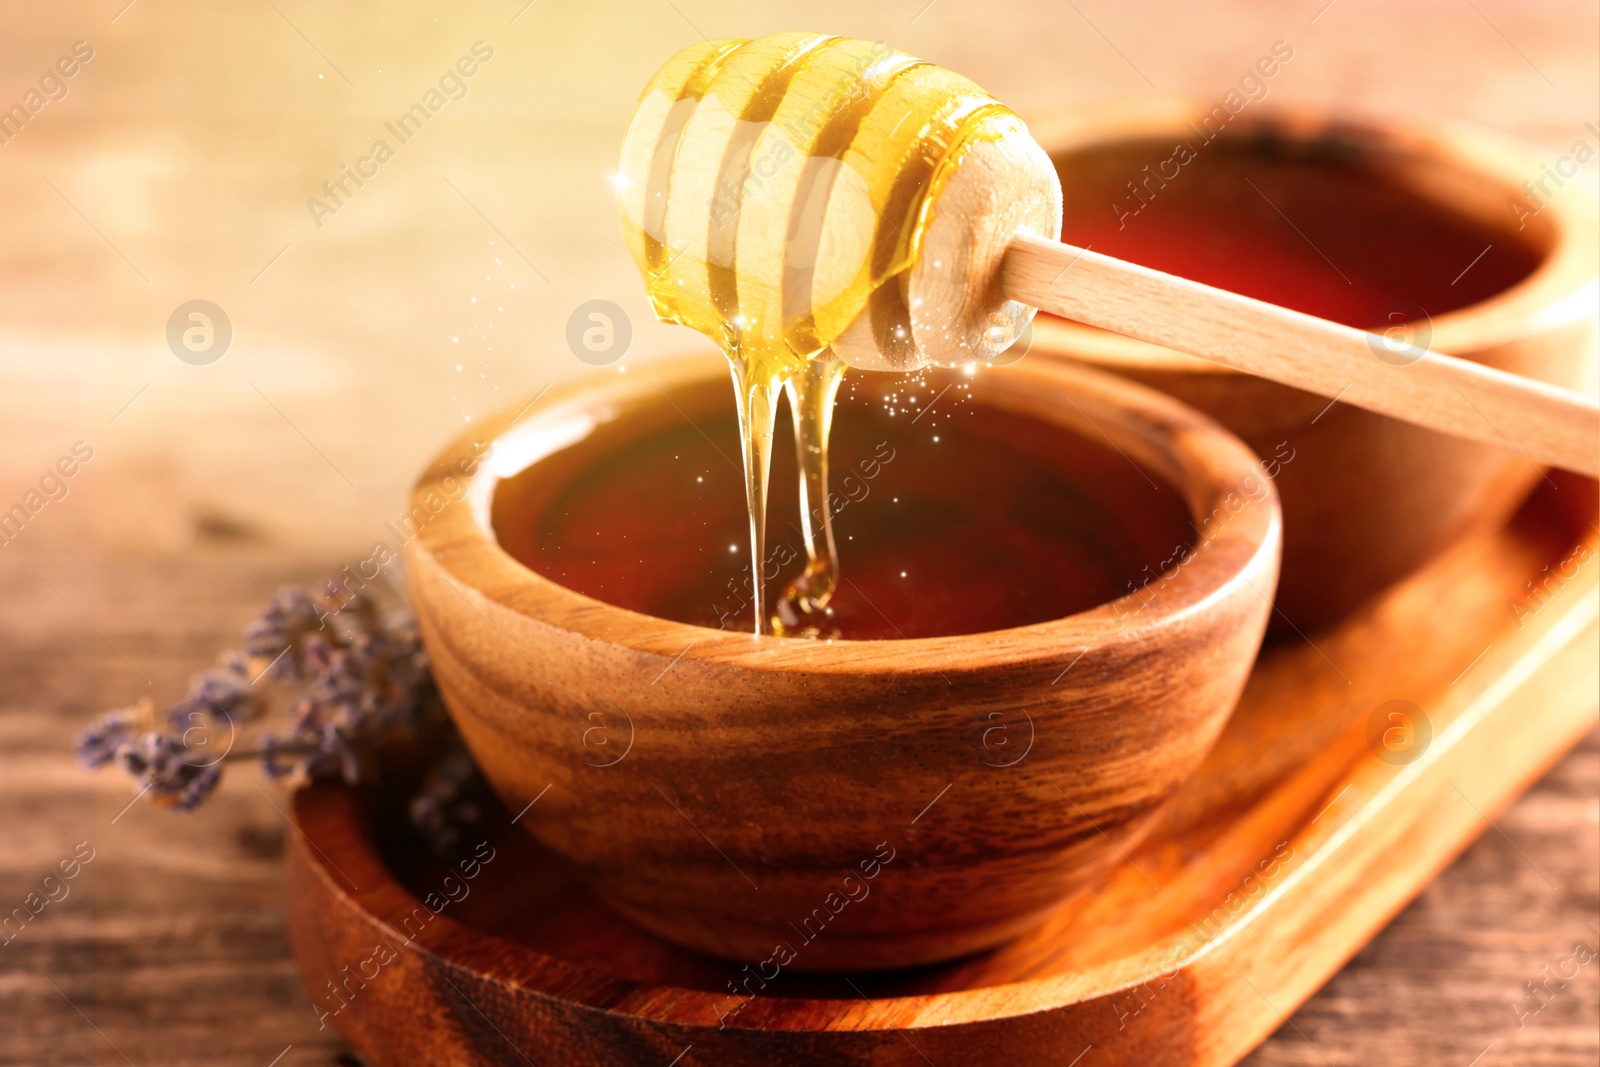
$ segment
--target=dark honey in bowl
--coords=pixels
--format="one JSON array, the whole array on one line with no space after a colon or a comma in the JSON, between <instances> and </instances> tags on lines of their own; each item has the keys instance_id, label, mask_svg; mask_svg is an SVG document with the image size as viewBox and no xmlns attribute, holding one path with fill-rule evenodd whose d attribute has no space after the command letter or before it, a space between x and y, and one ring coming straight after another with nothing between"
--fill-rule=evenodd
<instances>
[{"instance_id":1,"label":"dark honey in bowl","mask_svg":"<svg viewBox=\"0 0 1600 1067\"><path fill-rule=\"evenodd\" d=\"M846 639L894 639L977 633L1048 621L1092 608L1144 587L1184 553L1194 537L1184 501L1173 488L1099 441L968 398L961 373L904 381L884 375L851 376L839 394L832 437L830 493L842 578L829 606L828 635ZM599 454L575 453L537 463L498 486L493 509L495 534L511 556L553 581L612 605L672 620L736 632L753 630L748 524L737 422L731 397L723 408L652 417L639 434L617 429ZM764 576L769 591L793 579L806 565L792 437L776 436Z\"/></svg>"},{"instance_id":2,"label":"dark honey in bowl","mask_svg":"<svg viewBox=\"0 0 1600 1067\"><path fill-rule=\"evenodd\" d=\"M1118 258L1358 328L1381 332L1485 301L1528 277L1543 259L1542 230L1520 230L1510 210L1498 219L1451 208L1416 186L1423 178L1405 173L1370 146L1359 148L1335 140L1308 142L1263 133L1255 137L1227 134L1210 142L1135 140L1088 147L1053 155L1065 192L1062 240Z\"/></svg>"}]
</instances>

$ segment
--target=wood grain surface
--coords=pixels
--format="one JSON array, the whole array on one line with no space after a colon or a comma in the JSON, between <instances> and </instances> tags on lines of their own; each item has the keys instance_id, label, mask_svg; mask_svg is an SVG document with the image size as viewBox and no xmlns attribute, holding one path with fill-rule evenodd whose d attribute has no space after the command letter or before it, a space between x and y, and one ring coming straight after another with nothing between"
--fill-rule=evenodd
<instances>
[{"instance_id":1,"label":"wood grain surface","mask_svg":"<svg viewBox=\"0 0 1600 1067\"><path fill-rule=\"evenodd\" d=\"M0 555L0 902L15 907L80 840L97 850L70 890L0 950L0 1064L331 1065L345 1050L318 1021L290 958L284 924L282 800L243 771L189 818L135 805L121 780L85 777L70 761L70 737L97 711L145 695L171 700L280 583L309 581L367 557L427 457L463 425L551 381L593 372L567 349L563 327L580 302L608 298L633 321L629 365L684 346L683 331L653 323L616 225L609 174L638 89L664 57L702 36L750 36L800 26L888 42L968 75L1027 117L1129 97L1172 93L1219 99L1276 39L1292 41L1297 56L1271 84L1271 99L1485 124L1532 140L1554 162L1592 134L1600 33L1589 2L1393 4L1370 0L1258 5L888 3L535 2L512 0L456 9L412 3L172 5L153 0L10 5L0 18L0 107L19 101L78 39L92 43L96 57L0 151L0 382L0 506L10 508L80 439L96 456ZM1520 1030L1509 1003L1592 932L1600 904L1600 738L1589 738L1247 1062L1255 1064L1584 1064L1600 1057L1600 989L1591 966ZM496 57L320 229L305 206L480 38ZM235 328L231 350L207 367L177 361L163 335L174 308L197 297L223 305ZM1593 197L1595 160L1554 195Z\"/></svg>"},{"instance_id":2,"label":"wood grain surface","mask_svg":"<svg viewBox=\"0 0 1600 1067\"><path fill-rule=\"evenodd\" d=\"M38 620L26 627L6 619L3 669L15 683L4 701L0 818L7 844L0 856L0 889L16 904L77 841L90 840L97 851L69 895L0 952L0 1064L123 1063L112 1043L137 1064L263 1066L292 1044L281 1064L332 1065L344 1048L330 1029L319 1031L316 1010L296 974L286 935L282 855L288 830L276 792L258 793L250 769L227 780L211 806L185 818L139 805L120 815L132 792L112 776L86 781L67 755L70 738L94 705L96 684L138 687L138 674L107 645L84 649L83 623L35 573L8 566L0 575L6 601L41 604ZM1246 1063L1264 1065L1466 1064L1492 1043L1496 1051L1479 1063L1590 1064L1600 1053L1600 981L1590 966L1520 1030L1511 1005L1525 996L1522 985L1569 956L1574 941L1596 944L1592 924L1600 901L1600 737L1597 732L1555 769ZM338 561L328 558L286 563L280 553L212 544L185 562L107 578L100 591L101 627L159 686L177 687L281 582L310 580ZM104 1034L68 1005L64 993ZM51 657L51 647L80 650Z\"/></svg>"}]
</instances>

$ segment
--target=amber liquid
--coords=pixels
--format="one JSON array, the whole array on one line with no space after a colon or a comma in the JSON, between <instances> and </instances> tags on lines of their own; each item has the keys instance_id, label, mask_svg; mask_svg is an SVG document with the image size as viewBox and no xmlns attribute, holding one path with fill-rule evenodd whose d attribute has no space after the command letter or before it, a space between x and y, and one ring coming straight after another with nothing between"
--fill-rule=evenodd
<instances>
[{"instance_id":1,"label":"amber liquid","mask_svg":"<svg viewBox=\"0 0 1600 1067\"><path fill-rule=\"evenodd\" d=\"M1532 273L1542 257L1533 231L1518 233L1508 208L1501 227L1449 210L1362 162L1352 150L1224 135L1209 144L1191 136L1196 155L1181 167L1172 161L1175 146L1165 141L1102 146L1055 157L1065 196L1062 240L1119 258L1359 328L1385 331L1474 304L1504 291Z\"/></svg>"},{"instance_id":2,"label":"amber liquid","mask_svg":"<svg viewBox=\"0 0 1600 1067\"><path fill-rule=\"evenodd\" d=\"M1169 485L1101 445L1041 422L966 400L959 375L904 383L885 374L847 380L836 403L830 454L834 534L840 558L839 582L825 616L830 635L846 639L916 638L998 630L1056 619L1109 602L1142 586L1193 536L1183 501ZM494 526L501 543L517 560L558 583L613 605L668 619L736 632L754 630L753 595L739 429L731 400L722 411L659 421L666 428L643 433L578 462L544 461L501 484L494 504ZM807 561L792 435L774 436L770 526L766 539L765 585L774 591L803 574ZM918 414L944 385L954 383L932 410Z\"/></svg>"}]
</instances>

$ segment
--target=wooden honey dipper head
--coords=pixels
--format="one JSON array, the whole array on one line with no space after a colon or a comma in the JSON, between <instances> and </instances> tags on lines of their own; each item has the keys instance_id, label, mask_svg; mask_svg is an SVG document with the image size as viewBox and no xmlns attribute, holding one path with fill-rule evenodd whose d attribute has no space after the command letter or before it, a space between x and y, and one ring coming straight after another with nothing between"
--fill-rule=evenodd
<instances>
[{"instance_id":1,"label":"wooden honey dipper head","mask_svg":"<svg viewBox=\"0 0 1600 1067\"><path fill-rule=\"evenodd\" d=\"M644 90L625 137L617 181L623 229L658 316L697 328L744 357L792 367L814 358L838 359L853 367L899 371L989 359L1012 345L1036 310L1004 295L999 288L1000 261L1019 231L1054 239L1061 229L1062 197L1054 166L1017 117L969 80L878 43L794 32L749 40L706 41L679 52L659 70Z\"/></svg>"}]
</instances>

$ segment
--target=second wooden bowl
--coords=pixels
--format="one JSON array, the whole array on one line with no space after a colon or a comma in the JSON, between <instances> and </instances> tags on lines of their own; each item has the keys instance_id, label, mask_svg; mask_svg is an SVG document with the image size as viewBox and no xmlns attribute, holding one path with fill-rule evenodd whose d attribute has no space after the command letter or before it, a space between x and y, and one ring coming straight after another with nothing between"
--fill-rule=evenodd
<instances>
[{"instance_id":1,"label":"second wooden bowl","mask_svg":"<svg viewBox=\"0 0 1600 1067\"><path fill-rule=\"evenodd\" d=\"M1155 102L1077 113L1029 123L1059 168L1066 202L1063 240L1380 333L1393 331L1396 350L1409 342L1566 387L1592 390L1594 376L1596 223L1590 197L1552 176L1536 154L1501 136L1466 128L1419 129L1393 122L1353 120L1256 104L1236 113L1185 102ZM1310 629L1338 618L1422 564L1468 530L1493 526L1510 513L1540 476L1540 469L1509 447L1460 440L1233 371L1160 347L1040 314L1030 354L1059 356L1114 371L1176 396L1228 426L1254 448L1276 475L1285 517L1285 545L1276 624Z\"/></svg>"},{"instance_id":2,"label":"second wooden bowl","mask_svg":"<svg viewBox=\"0 0 1600 1067\"><path fill-rule=\"evenodd\" d=\"M1142 468L1177 489L1203 539L1149 586L1086 613L1014 629L947 637L823 642L712 630L635 613L577 594L515 561L497 542L491 517L502 480L547 463L552 484L665 420L702 417L731 406L725 361L715 355L553 390L519 423L496 422L452 444L417 484L414 506L433 515L406 548L410 590L436 678L453 718L487 778L524 827L569 861L604 902L662 937L714 954L746 961L758 972L893 968L952 958L1001 943L1119 858L1209 751L1242 689L1263 635L1280 552L1279 511L1271 483L1245 445L1199 414L1140 386L1092 371L1041 362L977 375L970 399L1120 451L1130 480ZM616 733L619 755L599 759L584 738L602 720ZM997 724L1012 730L1021 756L996 760L986 741ZM537 487L518 506L540 508Z\"/></svg>"}]
</instances>

